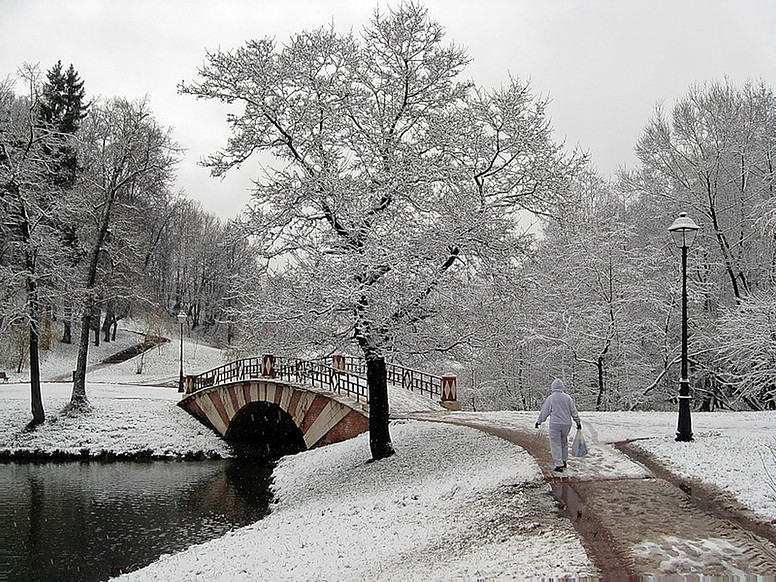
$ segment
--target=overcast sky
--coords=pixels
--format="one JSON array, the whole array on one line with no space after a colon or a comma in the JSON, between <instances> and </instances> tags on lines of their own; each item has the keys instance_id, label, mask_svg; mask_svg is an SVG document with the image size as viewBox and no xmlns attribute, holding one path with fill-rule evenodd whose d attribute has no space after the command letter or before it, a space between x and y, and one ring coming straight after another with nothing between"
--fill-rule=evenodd
<instances>
[{"instance_id":1,"label":"overcast sky","mask_svg":"<svg viewBox=\"0 0 776 582\"><path fill-rule=\"evenodd\" d=\"M597 169L607 176L620 165L634 165L633 147L659 101L669 107L695 83L727 77L736 84L757 78L776 88L776 0L426 0L430 15L445 27L448 40L467 47L472 61L464 75L483 86L496 87L511 75L530 80L535 93L551 98L549 110L558 139L589 152ZM188 151L179 171L179 188L223 219L237 215L246 201L251 169L246 165L240 174L219 182L196 162L224 144L228 134L223 106L177 94L177 83L194 80L206 50L231 49L252 38L271 37L282 43L293 33L333 22L340 31L358 30L367 23L375 6L394 6L397 0L27 0L0 0L0 77L14 74L22 62L38 63L45 72L58 60L76 67L90 96L148 97L159 123L173 127L176 140Z\"/></svg>"}]
</instances>

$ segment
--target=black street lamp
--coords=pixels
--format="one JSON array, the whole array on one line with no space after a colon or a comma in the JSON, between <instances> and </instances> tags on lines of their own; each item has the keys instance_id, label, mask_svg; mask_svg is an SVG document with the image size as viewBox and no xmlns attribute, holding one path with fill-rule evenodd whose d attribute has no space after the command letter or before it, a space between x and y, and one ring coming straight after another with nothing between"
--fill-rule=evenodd
<instances>
[{"instance_id":1,"label":"black street lamp","mask_svg":"<svg viewBox=\"0 0 776 582\"><path fill-rule=\"evenodd\" d=\"M183 334L184 330L183 327L187 319L187 316L185 312L182 311L178 313L177 318L180 325L180 367L178 388L178 392L184 392L183 360Z\"/></svg>"},{"instance_id":2,"label":"black street lamp","mask_svg":"<svg viewBox=\"0 0 776 582\"><path fill-rule=\"evenodd\" d=\"M682 298L681 371L679 399L679 407L678 426L676 440L686 442L692 440L692 429L690 409L690 385L688 375L688 322L687 307L687 251L692 244L700 227L688 216L686 212L681 212L679 216L668 229L674 241L682 250Z\"/></svg>"}]
</instances>

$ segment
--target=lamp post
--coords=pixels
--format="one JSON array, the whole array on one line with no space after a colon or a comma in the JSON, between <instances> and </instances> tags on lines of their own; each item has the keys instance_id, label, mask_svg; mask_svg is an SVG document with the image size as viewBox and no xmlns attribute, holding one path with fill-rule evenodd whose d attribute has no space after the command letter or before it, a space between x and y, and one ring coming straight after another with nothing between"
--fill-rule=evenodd
<instances>
[{"instance_id":1,"label":"lamp post","mask_svg":"<svg viewBox=\"0 0 776 582\"><path fill-rule=\"evenodd\" d=\"M692 430L690 408L690 385L688 375L688 350L687 345L688 341L687 288L687 255L688 249L692 244L700 227L688 216L686 212L681 212L679 216L668 229L674 241L682 250L682 320L681 343L681 376L680 381L678 426L676 440L686 442L692 440Z\"/></svg>"},{"instance_id":2,"label":"lamp post","mask_svg":"<svg viewBox=\"0 0 776 582\"><path fill-rule=\"evenodd\" d=\"M178 388L178 392L184 392L183 360L183 328L185 321L186 323L187 316L185 312L182 311L177 314L177 319L180 325L180 367Z\"/></svg>"}]
</instances>

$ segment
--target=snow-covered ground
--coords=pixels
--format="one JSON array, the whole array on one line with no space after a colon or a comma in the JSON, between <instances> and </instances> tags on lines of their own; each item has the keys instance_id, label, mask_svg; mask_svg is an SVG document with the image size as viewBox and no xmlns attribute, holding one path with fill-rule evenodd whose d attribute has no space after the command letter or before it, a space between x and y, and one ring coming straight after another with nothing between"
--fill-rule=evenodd
<instances>
[{"instance_id":1,"label":"snow-covered ground","mask_svg":"<svg viewBox=\"0 0 776 582\"><path fill-rule=\"evenodd\" d=\"M17 454L83 455L95 457L108 453L117 456L147 455L159 457L172 457L195 454L211 457L229 456L231 452L228 446L177 406L180 395L176 389L179 375L180 355L179 335L173 335L171 342L163 343L142 355L119 364L101 365L103 359L143 341L143 325L137 322L121 322L116 341L89 347L87 393L92 407L88 414L71 415L62 411L70 398L72 382L66 382L75 366L77 346L53 342L50 350L42 353L41 376L44 381L42 395L47 421L31 433L23 429L31 419L29 385L29 371L19 374L10 372L10 384L0 384L0 451L11 451ZM184 343L184 370L188 373L199 373L223 364L221 350L201 345L187 337Z\"/></svg>"},{"instance_id":2,"label":"snow-covered ground","mask_svg":"<svg viewBox=\"0 0 776 582\"><path fill-rule=\"evenodd\" d=\"M177 325L153 331L170 339L145 354L119 364L104 366L99 363L106 358L142 342L149 326L141 321L121 320L115 341L103 342L98 346L90 344L88 352L88 378L90 382L141 384L176 384L179 376L180 352L180 337ZM41 352L41 377L44 382L69 381L76 362L77 348L76 344L64 344L53 340L49 350ZM189 331L184 331L184 373L197 374L224 364L223 351L202 344L190 336ZM12 369L4 369L12 382L29 382L29 370L25 368L20 374Z\"/></svg>"},{"instance_id":3,"label":"snow-covered ground","mask_svg":"<svg viewBox=\"0 0 776 582\"><path fill-rule=\"evenodd\" d=\"M592 412L580 411L584 432L590 451L589 455L574 460L566 475L582 479L593 478L637 477L648 474L644 468L617 451L610 443L634 439L634 445L653 455L674 474L701 482L725 492L757 515L763 521L776 523L776 412L726 412L692 413L694 438L692 442L675 442L677 413L663 412ZM503 411L486 413L457 413L459 417L498 426L531 430L536 418L536 412ZM538 439L547 440L545 425L535 433Z\"/></svg>"},{"instance_id":4,"label":"snow-covered ground","mask_svg":"<svg viewBox=\"0 0 776 582\"><path fill-rule=\"evenodd\" d=\"M419 422L402 422L392 425L392 436L398 451L392 458L368 464L369 450L366 434L346 442L283 459L275 472L274 488L277 501L268 518L214 541L162 559L144 569L120 578L139 581L200 580L246 581L263 580L378 580L519 579L539 577L581 576L594 571L570 523L560 516L532 458L516 447L472 429Z\"/></svg>"},{"instance_id":5,"label":"snow-covered ground","mask_svg":"<svg viewBox=\"0 0 776 582\"><path fill-rule=\"evenodd\" d=\"M578 577L595 572L569 521L561 516L534 460L518 447L474 429L418 420L394 420L391 429L397 455L371 464L367 436L282 459L274 476L275 503L268 518L219 539L161 559L148 567L123 578L127 580L232 580L493 579ZM175 405L178 351L175 340L145 354L143 374L137 374L137 361L96 369L88 377L87 391L93 410L85 416L72 416L60 412L69 399L70 383L47 383L42 387L48 421L33 432L23 430L29 419L29 384L0 384L0 452L21 450L99 455L101 451L177 456L195 452L227 456L230 450L221 440ZM571 461L568 476L580 478L643 477L645 469L624 456L608 443L632 438L674 472L725 490L766 521L776 521L776 492L768 473L774 462L776 413L710 413L693 415L694 443L675 443L676 414L666 413L583 413L582 418L591 454ZM392 390L392 411L398 414L420 410L434 418L456 415L469 421L533 431L536 412L447 413L413 395ZM186 371L202 371L221 364L220 352L186 344ZM73 366L65 356L58 364L50 358L43 377L52 379ZM535 437L546 442L546 433L538 430ZM112 344L109 354L124 346Z\"/></svg>"},{"instance_id":6,"label":"snow-covered ground","mask_svg":"<svg viewBox=\"0 0 776 582\"><path fill-rule=\"evenodd\" d=\"M176 388L164 387L149 387L116 383L99 383L88 381L87 393L91 406L86 414L69 414L63 410L70 399L72 383L46 383L42 388L46 422L31 432L23 429L31 419L29 384L0 385L0 452L11 452L22 456L30 454L61 456L66 455L79 455L98 457L107 453L118 457L144 455L156 457L203 456L215 458L232 456L230 448L210 430L195 420L176 404L181 397Z\"/></svg>"},{"instance_id":7,"label":"snow-covered ground","mask_svg":"<svg viewBox=\"0 0 776 582\"><path fill-rule=\"evenodd\" d=\"M394 421L391 431L398 454L381 462L370 463L368 435L283 459L274 472L275 503L271 515L254 525L235 531L226 537L162 559L148 567L125 577L130 580L233 580L280 579L307 580L420 579L580 576L595 572L570 522L561 516L535 462L522 449L473 429L416 421ZM179 395L174 388L157 388L123 384L88 383L92 411L85 418L58 413L69 399L69 384L45 384L43 393L50 419L32 433L22 430L29 417L28 384L5 385L0 393L0 450L64 451L74 453L87 448L92 455L106 449L120 454L147 451L163 455L179 455L204 450L229 455L224 443L174 404ZM414 396L393 397L394 402L413 408Z\"/></svg>"}]
</instances>

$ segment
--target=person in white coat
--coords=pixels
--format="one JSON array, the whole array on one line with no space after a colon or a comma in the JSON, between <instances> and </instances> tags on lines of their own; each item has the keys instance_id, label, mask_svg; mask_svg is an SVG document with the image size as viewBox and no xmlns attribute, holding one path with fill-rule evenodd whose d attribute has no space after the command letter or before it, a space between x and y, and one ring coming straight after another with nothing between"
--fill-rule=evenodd
<instances>
[{"instance_id":1,"label":"person in white coat","mask_svg":"<svg viewBox=\"0 0 776 582\"><path fill-rule=\"evenodd\" d=\"M578 430L581 430L581 421L572 397L565 392L565 385L561 379L556 378L551 385L552 392L545 401L535 425L537 429L549 417L549 437L551 451L555 466L555 471L562 472L567 467L568 451L568 437L573 420L576 424Z\"/></svg>"}]
</instances>

